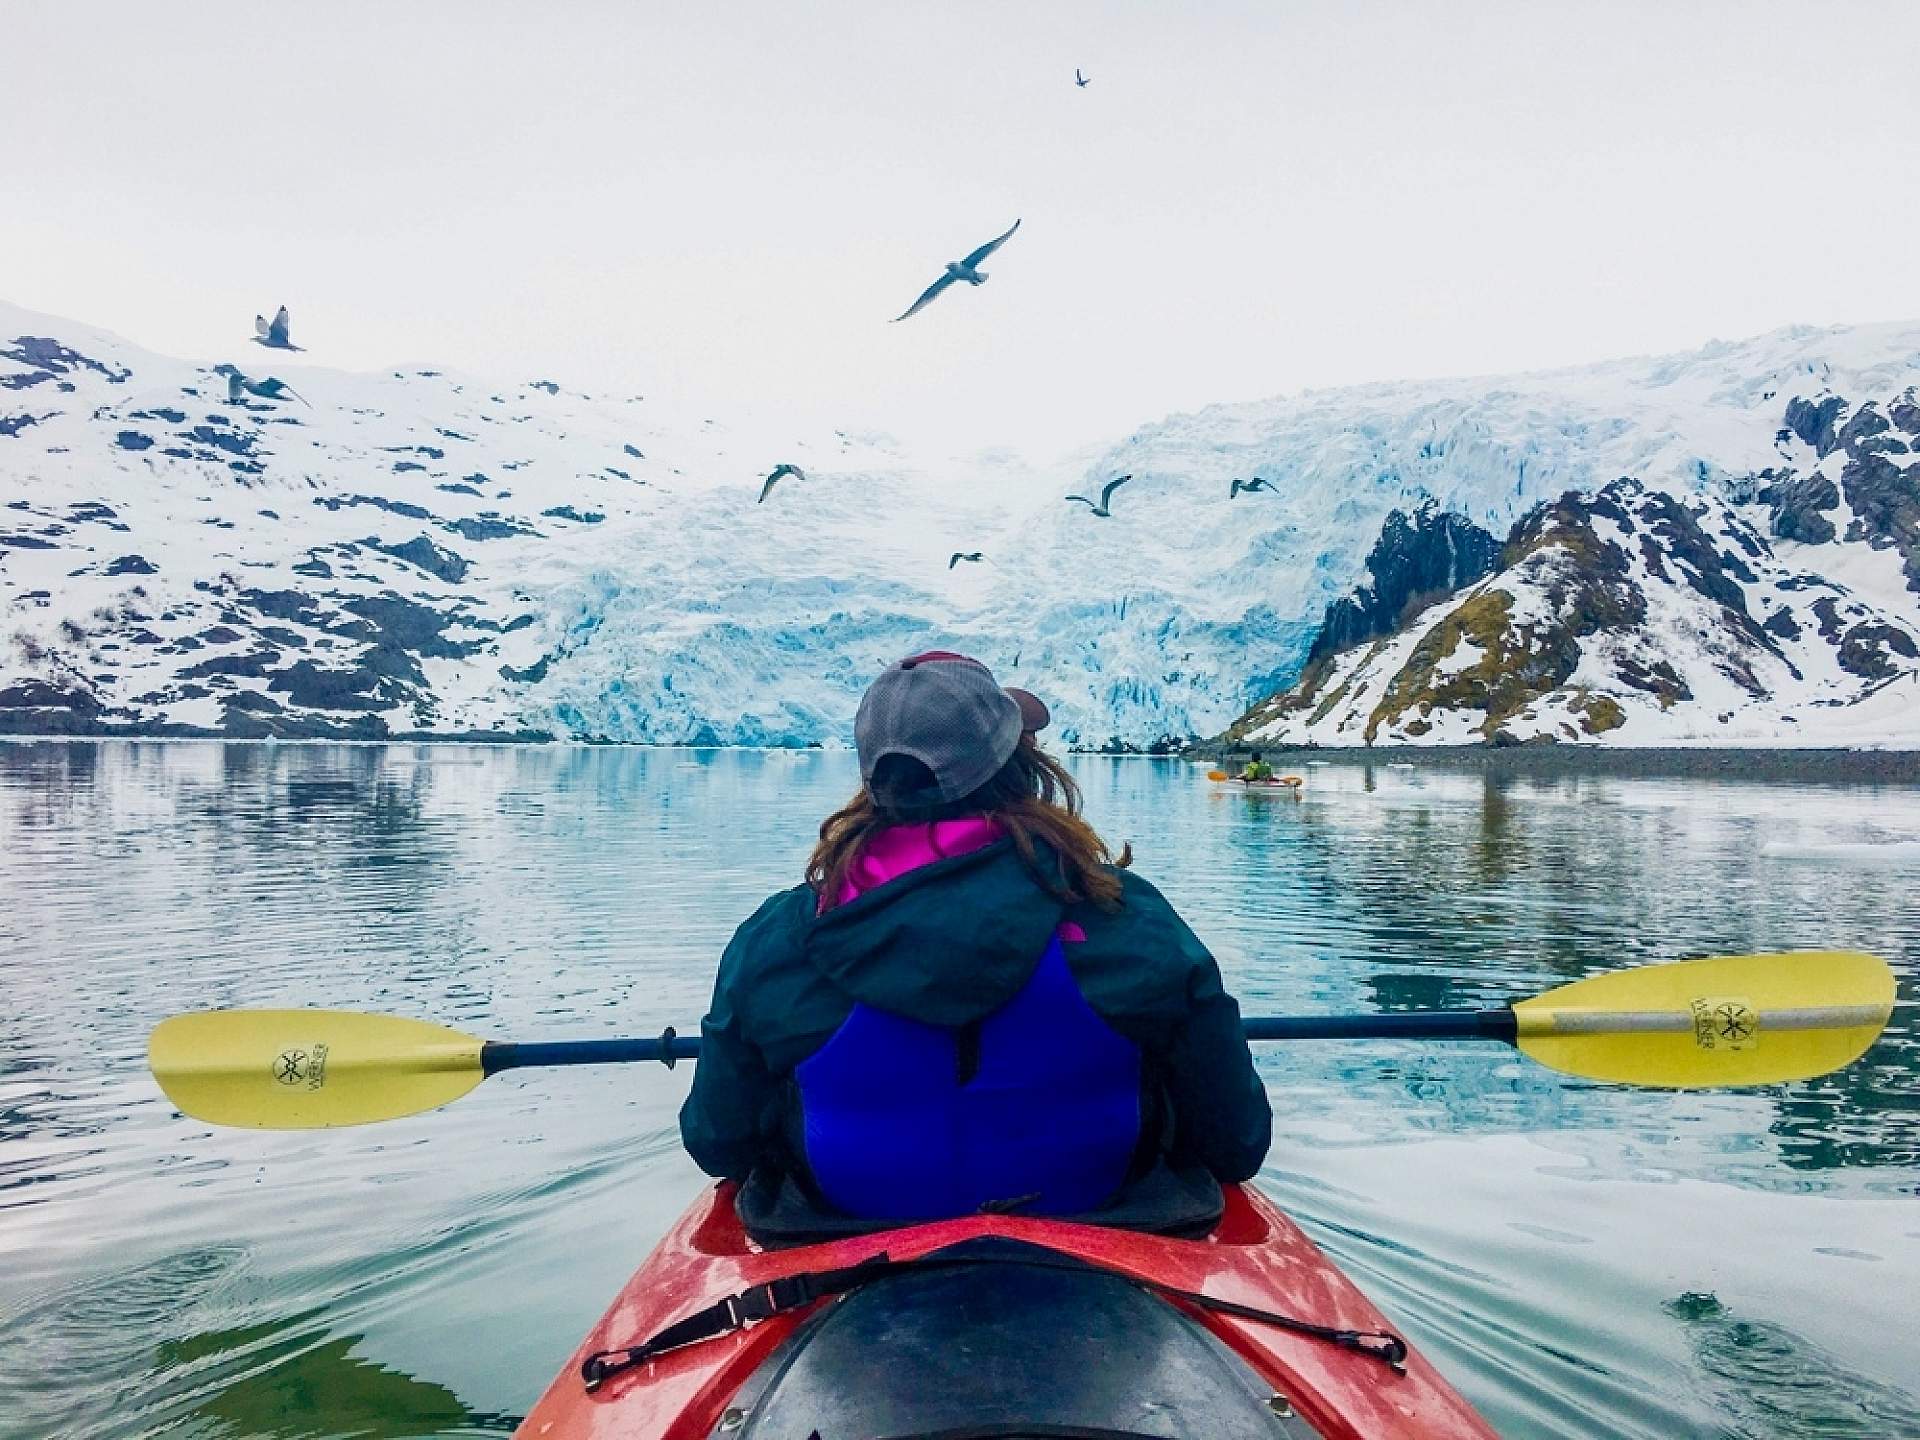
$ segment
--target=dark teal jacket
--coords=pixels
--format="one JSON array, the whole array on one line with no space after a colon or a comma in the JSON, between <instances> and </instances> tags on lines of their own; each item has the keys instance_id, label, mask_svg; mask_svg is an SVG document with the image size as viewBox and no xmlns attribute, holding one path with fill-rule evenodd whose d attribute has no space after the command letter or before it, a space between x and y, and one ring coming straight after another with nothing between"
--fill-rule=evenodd
<instances>
[{"instance_id":1,"label":"dark teal jacket","mask_svg":"<svg viewBox=\"0 0 1920 1440\"><path fill-rule=\"evenodd\" d=\"M1165 1100L1153 1143L1175 1164L1200 1164L1222 1181L1246 1180L1258 1170L1270 1143L1271 1115L1264 1088L1255 1073L1238 1010L1206 948L1151 884L1122 869L1122 905L1110 912L1088 903L1065 906L1039 883L1007 840L910 871L820 915L807 885L773 895L740 927L722 957L693 1087L679 1119L684 1143L700 1168L717 1177L743 1179L758 1165L795 1166L785 1137L793 1108L791 1072L835 1034L857 1001L934 1025L956 1028L984 1019L1023 988L1062 921L1079 924L1087 939L1064 946L1069 965L1085 999L1113 1029L1140 1047L1151 1084Z\"/></svg>"}]
</instances>

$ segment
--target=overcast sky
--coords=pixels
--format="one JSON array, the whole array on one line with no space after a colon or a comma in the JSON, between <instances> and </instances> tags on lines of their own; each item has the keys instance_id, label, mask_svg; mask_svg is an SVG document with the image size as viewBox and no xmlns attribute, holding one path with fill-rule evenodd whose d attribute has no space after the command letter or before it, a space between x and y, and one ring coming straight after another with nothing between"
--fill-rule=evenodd
<instances>
[{"instance_id":1,"label":"overcast sky","mask_svg":"<svg viewBox=\"0 0 1920 1440\"><path fill-rule=\"evenodd\" d=\"M1786 324L1920 316L1920 4L1526 0L1521 3L792 3L289 3L243 6L62 1L9 5L0 163L0 299L102 325L162 352L213 358L245 352L254 311L287 302L310 361L356 369L425 360L511 379L550 377L591 392L680 387L725 419L778 414L963 450L1011 443L1039 456L1117 435L1175 409L1354 381L1523 369L1701 345ZM1024 218L981 289L956 288L909 322L888 324L952 258Z\"/></svg>"}]
</instances>

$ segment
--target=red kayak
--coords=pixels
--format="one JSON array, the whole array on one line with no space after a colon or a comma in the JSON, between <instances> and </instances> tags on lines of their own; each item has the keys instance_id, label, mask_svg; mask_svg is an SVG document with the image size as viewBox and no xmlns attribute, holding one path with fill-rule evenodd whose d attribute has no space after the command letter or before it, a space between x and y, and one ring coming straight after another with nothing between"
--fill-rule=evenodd
<instances>
[{"instance_id":1,"label":"red kayak","mask_svg":"<svg viewBox=\"0 0 1920 1440\"><path fill-rule=\"evenodd\" d=\"M978 1215L769 1252L747 1239L726 1184L708 1190L658 1245L516 1432L530 1440L811 1440L1002 1440L1063 1436L1139 1440L1179 1437L1490 1438L1495 1432L1279 1209L1252 1187L1227 1186L1224 1217L1204 1239L1182 1239L1013 1215Z\"/></svg>"}]
</instances>

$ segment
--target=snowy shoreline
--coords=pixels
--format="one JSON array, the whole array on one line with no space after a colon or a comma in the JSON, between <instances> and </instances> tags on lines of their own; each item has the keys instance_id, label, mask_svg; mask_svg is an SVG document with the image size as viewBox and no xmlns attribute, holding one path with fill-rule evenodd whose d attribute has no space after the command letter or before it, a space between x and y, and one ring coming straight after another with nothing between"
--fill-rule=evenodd
<instances>
[{"instance_id":1,"label":"snowy shoreline","mask_svg":"<svg viewBox=\"0 0 1920 1440\"><path fill-rule=\"evenodd\" d=\"M1534 744L1517 746L1262 747L1262 756L1280 770L1331 764L1376 768L1478 770L1491 775L1530 777L1597 776L1754 780L1763 782L1920 783L1920 748L1879 750L1824 747L1678 746L1634 747L1615 745ZM397 746L476 748L539 746L586 749L633 749L668 752L742 752L796 756L848 752L838 746L701 746L527 735L420 733L379 738L241 737L218 734L157 734L117 730L95 734L0 732L0 745L71 744L211 744L278 747L338 746L358 749ZM1068 750L1069 758L1176 760L1191 765L1244 761L1247 749L1200 746L1178 755L1128 751Z\"/></svg>"},{"instance_id":2,"label":"snowy shoreline","mask_svg":"<svg viewBox=\"0 0 1920 1440\"><path fill-rule=\"evenodd\" d=\"M1703 743L1689 746L1634 746L1583 744L1534 744L1507 746L1262 747L1262 758L1279 769L1325 764L1479 770L1489 775L1529 777L1596 776L1858 783L1920 783L1920 749L1869 749L1718 746ZM1194 760L1241 760L1248 750L1212 748L1191 752Z\"/></svg>"}]
</instances>

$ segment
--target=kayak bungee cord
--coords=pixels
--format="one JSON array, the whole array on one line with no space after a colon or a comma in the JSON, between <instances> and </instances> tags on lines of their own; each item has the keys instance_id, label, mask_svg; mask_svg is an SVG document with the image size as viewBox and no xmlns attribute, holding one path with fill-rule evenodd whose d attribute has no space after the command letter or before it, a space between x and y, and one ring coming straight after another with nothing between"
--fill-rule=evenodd
<instances>
[{"instance_id":1,"label":"kayak bungee cord","mask_svg":"<svg viewBox=\"0 0 1920 1440\"><path fill-rule=\"evenodd\" d=\"M1397 1374L1404 1374L1408 1348L1399 1336L1386 1330L1366 1331L1328 1326L1052 1254L1037 1246L995 1249L991 1254L961 1256L936 1251L922 1257L895 1261L884 1251L851 1266L785 1276L755 1285L682 1318L635 1345L599 1350L585 1357L579 1370L587 1393L595 1393L606 1380L669 1351L742 1330L747 1326L861 1287L886 1275L1008 1263L1028 1268L1112 1274L1152 1293L1202 1309L1273 1326L1339 1346L1380 1361Z\"/></svg>"}]
</instances>

